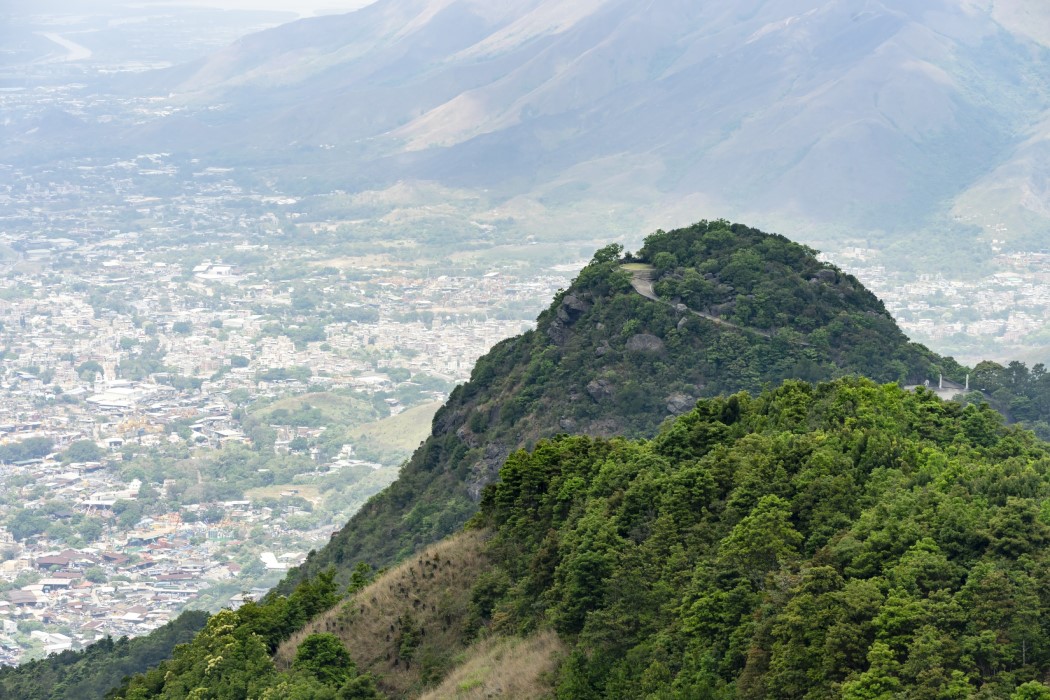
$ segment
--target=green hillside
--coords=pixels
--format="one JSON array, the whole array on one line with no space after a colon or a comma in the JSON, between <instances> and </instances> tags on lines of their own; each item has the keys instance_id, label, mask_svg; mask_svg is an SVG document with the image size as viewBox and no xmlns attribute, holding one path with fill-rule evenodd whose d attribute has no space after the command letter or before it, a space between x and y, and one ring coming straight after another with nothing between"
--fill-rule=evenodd
<instances>
[{"instance_id":1,"label":"green hillside","mask_svg":"<svg viewBox=\"0 0 1050 700\"><path fill-rule=\"evenodd\" d=\"M1046 697L1050 655L1050 445L1021 430L1004 428L1001 416L991 409L943 402L931 393L849 379L816 387L795 381L754 398L743 394L704 402L648 442L562 437L511 457L501 473L501 482L486 493L479 522L497 530L491 548L505 586L490 604L493 628L510 633L551 626L573 647L557 681L558 698L903 698Z\"/></svg>"},{"instance_id":2,"label":"green hillside","mask_svg":"<svg viewBox=\"0 0 1050 700\"><path fill-rule=\"evenodd\" d=\"M630 260L656 266L655 288L669 303L654 302L633 289L618 246L605 247L540 317L535 330L500 343L476 363L470 382L457 388L434 419L432 434L404 466L396 483L368 503L325 548L315 553L278 588L286 594L298 582L332 565L345 572L361 560L379 567L394 562L458 529L477 509L477 499L511 452L561 432L602 436L652 436L667 417L689 410L698 398L757 389L791 378L819 381L854 373L882 381L918 381L941 374L963 380L964 368L908 341L879 301L853 277L815 259L814 252L783 237L718 220L652 236ZM691 311L715 315L733 325L716 323Z\"/></svg>"},{"instance_id":3,"label":"green hillside","mask_svg":"<svg viewBox=\"0 0 1050 700\"><path fill-rule=\"evenodd\" d=\"M152 667L171 657L176 645L190 643L207 622L208 614L200 611L189 611L146 636L133 639L123 638L115 641L109 638L95 643L82 652L65 651L15 668L7 667L0 668L0 697L21 700L49 700L61 698L101 698L124 678Z\"/></svg>"},{"instance_id":4,"label":"green hillside","mask_svg":"<svg viewBox=\"0 0 1050 700\"><path fill-rule=\"evenodd\" d=\"M118 698L333 698L417 697L435 687L429 697L661 698L1046 698L1050 658L1050 445L1023 430L1006 427L999 412L940 400L932 393L851 377L816 385L791 380L773 391L703 400L648 441L562 435L510 456L467 532L438 544L365 586L279 646L273 663L271 623L297 607L281 597L248 612L222 613L170 663L129 683ZM316 602L328 579L320 583L292 597Z\"/></svg>"}]
</instances>

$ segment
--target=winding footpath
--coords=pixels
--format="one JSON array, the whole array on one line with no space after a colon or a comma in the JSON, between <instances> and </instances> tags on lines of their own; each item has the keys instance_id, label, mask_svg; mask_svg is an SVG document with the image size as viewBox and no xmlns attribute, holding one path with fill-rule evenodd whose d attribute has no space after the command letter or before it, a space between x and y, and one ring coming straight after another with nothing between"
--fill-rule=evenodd
<instances>
[{"instance_id":1,"label":"winding footpath","mask_svg":"<svg viewBox=\"0 0 1050 700\"><path fill-rule=\"evenodd\" d=\"M655 270L651 267L634 264L622 268L631 273L631 284L635 291L642 296L653 301L675 308L679 310L683 308L689 313L722 326L734 329L742 332L756 334L766 338L771 338L773 333L739 325L708 313L697 311L687 307L683 304L675 305L657 296L654 290L652 278ZM796 342L797 345L809 347L810 343Z\"/></svg>"}]
</instances>

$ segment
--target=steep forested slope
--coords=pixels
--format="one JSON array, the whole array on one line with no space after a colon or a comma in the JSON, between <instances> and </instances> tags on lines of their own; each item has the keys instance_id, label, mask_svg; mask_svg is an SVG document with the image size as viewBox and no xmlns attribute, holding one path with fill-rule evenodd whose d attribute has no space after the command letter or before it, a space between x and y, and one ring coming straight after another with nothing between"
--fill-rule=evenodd
<instances>
[{"instance_id":1,"label":"steep forested slope","mask_svg":"<svg viewBox=\"0 0 1050 700\"><path fill-rule=\"evenodd\" d=\"M703 401L647 441L563 435L510 455L471 529L407 561L323 616L280 648L276 667L266 655L264 610L220 614L173 662L130 683L120 697L369 698L382 688L395 697L414 697L447 678L438 697L477 697L500 678L517 677L524 697L594 698L1046 698L1050 657L1050 446L1029 432L1005 426L1001 415L989 408L943 401L931 392L850 377L815 386L794 380L754 397L745 393Z\"/></svg>"},{"instance_id":2,"label":"steep forested slope","mask_svg":"<svg viewBox=\"0 0 1050 700\"><path fill-rule=\"evenodd\" d=\"M559 677L559 698L657 697L902 698L1010 697L1019 684L1048 679L1050 663L1050 449L1030 433L1006 427L992 409L943 402L931 393L849 379L816 387L795 381L754 398L742 394L703 402L647 443L565 436L512 456L484 498L480 523L496 529L492 551L506 591L490 605L494 629L513 633L550 625L574 648ZM1045 697L1050 690L1034 683L1016 697Z\"/></svg>"},{"instance_id":3,"label":"steep forested slope","mask_svg":"<svg viewBox=\"0 0 1050 700\"><path fill-rule=\"evenodd\" d=\"M313 575L333 564L345 572L359 560L383 566L451 533L473 514L482 487L493 479L509 452L560 432L596 435L651 436L668 416L689 410L697 398L754 389L792 377L815 381L857 373L881 381L921 380L943 372L961 379L965 369L907 340L879 301L854 278L818 261L811 251L782 237L720 220L651 236L632 260L653 263L659 272L656 287L671 303L657 303L633 291L616 245L599 251L570 287L540 316L535 330L500 343L478 362L468 384L458 387L434 419L432 434L403 468L397 483L368 503L329 544L288 577L281 589L286 592L306 575ZM749 330L716 324L687 310L712 311Z\"/></svg>"}]
</instances>

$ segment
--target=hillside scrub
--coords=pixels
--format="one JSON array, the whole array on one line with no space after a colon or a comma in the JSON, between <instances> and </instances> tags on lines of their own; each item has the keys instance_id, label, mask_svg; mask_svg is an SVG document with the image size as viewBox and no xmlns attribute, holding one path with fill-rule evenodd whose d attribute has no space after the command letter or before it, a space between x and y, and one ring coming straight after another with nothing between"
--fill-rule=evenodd
<instances>
[{"instance_id":1,"label":"hillside scrub","mask_svg":"<svg viewBox=\"0 0 1050 700\"><path fill-rule=\"evenodd\" d=\"M552 680L565 652L565 645L553 631L547 630L525 639L498 637L485 638L465 654L467 660L453 671L440 685L420 696L420 700L480 700L496 697L513 698L517 700L536 700L549 697L552 691Z\"/></svg>"},{"instance_id":2,"label":"hillside scrub","mask_svg":"<svg viewBox=\"0 0 1050 700\"><path fill-rule=\"evenodd\" d=\"M401 697L418 692L444 677L473 640L480 626L473 611L472 592L477 582L483 581L491 565L484 546L490 533L472 529L444 540L388 571L350 597L342 604L328 610L283 642L276 651L275 659L278 669L291 669L296 654L305 640L318 633L332 634L345 645L358 668L375 676L378 688L392 697Z\"/></svg>"}]
</instances>

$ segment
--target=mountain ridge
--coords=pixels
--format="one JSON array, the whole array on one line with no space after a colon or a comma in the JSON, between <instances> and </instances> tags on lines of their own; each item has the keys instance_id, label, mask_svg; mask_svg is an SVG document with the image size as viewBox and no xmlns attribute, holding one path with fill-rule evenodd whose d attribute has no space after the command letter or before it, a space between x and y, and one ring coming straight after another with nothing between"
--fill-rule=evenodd
<instances>
[{"instance_id":1,"label":"mountain ridge","mask_svg":"<svg viewBox=\"0 0 1050 700\"><path fill-rule=\"evenodd\" d=\"M353 93L357 85L396 86L397 66L407 60L426 84L417 81L416 114L404 110L367 136L414 177L470 187L487 186L513 195L563 179L597 189L603 184L594 173L577 173L584 164L627 153L649 196L664 200L700 193L732 213L776 212L821 223L859 223L868 229L927 219L957 197L963 202L985 173L1023 156L1025 146L1015 138L1050 108L1050 89L1033 77L1046 57L998 23L980 24L977 11L947 1L923 12L901 2L800 4L753 3L749 9L722 10L683 3L644 8L611 0L581 6L548 0L482 17L475 2L445 2L443 12L457 12L458 25L473 27L458 45L421 56L393 49L398 59L369 63L383 80L355 79L338 82ZM410 24L412 31L401 36L379 31L397 46L409 37L430 49L440 13ZM384 2L372 7L404 20L416 6ZM886 205L892 202L902 221L886 220ZM326 128L317 137L339 139L339 129ZM1039 217L1038 209L1022 200L1021 207ZM1037 182L1030 168L1024 182Z\"/></svg>"},{"instance_id":2,"label":"mountain ridge","mask_svg":"<svg viewBox=\"0 0 1050 700\"><path fill-rule=\"evenodd\" d=\"M698 205L766 228L799 230L810 244L835 239L846 229L861 236L898 239L920 227L947 239L971 238L1005 222L1008 238L1022 239L1046 228L1044 148L1050 114L1050 42L1036 23L1046 13L1035 0L937 0L919 7L904 0L753 1L727 8L683 2L640 5L623 0L508 2L380 0L351 14L302 20L246 37L205 61L134 79L138 91L166 95L177 113L107 134L104 125L91 124L90 137L57 144L33 139L31 123L7 125L5 151L24 159L51 149L158 150L219 164L242 165L258 179L304 195L327 189L382 192L405 180L468 190L480 196L467 206L471 218L505 219L499 208L519 199L550 221L600 221L612 209L626 231L646 230L659 223L686 224ZM595 239L596 230L572 230L567 234Z\"/></svg>"}]
</instances>

